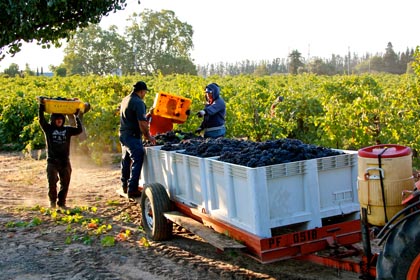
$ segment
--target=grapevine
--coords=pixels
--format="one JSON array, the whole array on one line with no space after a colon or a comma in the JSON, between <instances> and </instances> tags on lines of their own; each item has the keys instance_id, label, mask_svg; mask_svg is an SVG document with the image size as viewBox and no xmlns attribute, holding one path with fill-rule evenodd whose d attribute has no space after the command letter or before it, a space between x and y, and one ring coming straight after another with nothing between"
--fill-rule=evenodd
<instances>
[{"instance_id":1,"label":"grapevine","mask_svg":"<svg viewBox=\"0 0 420 280\"><path fill-rule=\"evenodd\" d=\"M215 82L221 85L221 93L227 104L226 126L228 139L245 139L256 142L275 141L281 139L297 139L305 143L337 149L354 150L380 143L396 143L411 147L414 152L420 150L420 136L417 119L420 112L418 80L414 74L401 75L379 74L366 75L334 76L330 77L305 74L293 76L269 76L265 77L245 76L201 78L196 76L176 75L147 77L131 76L120 77L114 76L103 77L95 76L5 78L0 76L0 150L24 150L41 149L46 146L37 118L37 96L49 96L67 98L77 98L91 104L91 110L82 117L87 135L86 140L76 137L72 141L76 146L75 150L81 151L96 159L107 153L118 152L120 146L118 137L119 123L119 115L118 108L122 99L131 92L132 86L137 80L143 80L154 90L147 94L144 101L149 109L153 104L155 93L166 92L192 99L191 114L185 123L175 125L174 134L158 137L158 145L201 138L191 133L197 129L201 122L200 118L195 117L194 113L202 109L205 101L203 89L206 84ZM285 99L275 107L273 115L269 108L279 95ZM206 153L208 157L218 153L216 146ZM173 139L159 139L169 136Z\"/></svg>"}]
</instances>

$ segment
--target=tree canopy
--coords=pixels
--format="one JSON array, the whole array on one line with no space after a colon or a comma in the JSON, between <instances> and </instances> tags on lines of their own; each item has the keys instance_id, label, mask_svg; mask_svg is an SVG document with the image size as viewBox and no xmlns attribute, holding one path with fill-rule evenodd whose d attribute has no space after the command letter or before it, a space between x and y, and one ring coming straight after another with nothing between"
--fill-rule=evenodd
<instances>
[{"instance_id":1,"label":"tree canopy","mask_svg":"<svg viewBox=\"0 0 420 280\"><path fill-rule=\"evenodd\" d=\"M304 66L304 62L303 64L302 59L301 53L297 50L293 50L289 55L290 62L289 65L289 73L293 74L297 74L299 70L299 68Z\"/></svg>"},{"instance_id":2,"label":"tree canopy","mask_svg":"<svg viewBox=\"0 0 420 280\"><path fill-rule=\"evenodd\" d=\"M145 74L150 74L160 71L164 74L174 73L188 73L195 72L195 67L190 59L190 52L193 47L193 43L192 39L193 33L193 27L187 23L182 22L176 17L174 12L169 10L162 10L158 12L146 9L139 17L135 14L130 18L131 24L126 30L126 36L128 39L129 45L133 47L134 59L136 71Z\"/></svg>"},{"instance_id":3,"label":"tree canopy","mask_svg":"<svg viewBox=\"0 0 420 280\"><path fill-rule=\"evenodd\" d=\"M191 26L178 20L172 11L163 10L159 12L154 12L146 9L141 15L133 14L130 18L131 25L126 28L124 36L119 34L116 26L111 26L107 31L102 29L97 25L92 25L76 33L65 49L64 62L62 66L68 70L68 74L78 74L82 75L91 74L102 74L117 73L130 74L139 73L148 75L157 73L168 74L176 73L181 74L197 74L195 66L190 57L190 52L193 46L192 39L193 31Z\"/></svg>"},{"instance_id":4,"label":"tree canopy","mask_svg":"<svg viewBox=\"0 0 420 280\"><path fill-rule=\"evenodd\" d=\"M89 23L99 23L102 17L107 15L112 11L123 10L126 6L126 0L105 0L97 1L75 0L71 1L63 0L32 0L34 1L20 0L8 1L2 0L0 4L0 59L4 58L5 53L14 54L20 51L23 42L31 42L35 40L44 47L49 48L51 44L58 46L60 45L59 39L70 38L71 32L89 25Z\"/></svg>"},{"instance_id":5,"label":"tree canopy","mask_svg":"<svg viewBox=\"0 0 420 280\"><path fill-rule=\"evenodd\" d=\"M102 75L112 73L119 69L127 73L127 67L130 64L126 54L127 48L128 50L127 44L122 36L118 34L116 26L111 26L108 31L102 29L97 25L93 24L77 33L75 35L69 42L64 51L65 52L64 63L62 66L68 70L68 74L81 74L79 75L95 74Z\"/></svg>"}]
</instances>

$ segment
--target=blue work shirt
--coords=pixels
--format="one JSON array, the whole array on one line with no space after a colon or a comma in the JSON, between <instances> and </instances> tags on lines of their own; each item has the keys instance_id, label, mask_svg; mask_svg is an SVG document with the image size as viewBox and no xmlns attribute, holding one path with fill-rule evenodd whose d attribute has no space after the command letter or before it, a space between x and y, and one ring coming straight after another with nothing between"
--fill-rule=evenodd
<instances>
[{"instance_id":1,"label":"blue work shirt","mask_svg":"<svg viewBox=\"0 0 420 280\"><path fill-rule=\"evenodd\" d=\"M139 125L139 121L146 121L146 106L144 102L136 93L132 92L132 93L124 98L121 103L120 114L120 133L129 133L134 135L137 137L141 137L141 131Z\"/></svg>"}]
</instances>

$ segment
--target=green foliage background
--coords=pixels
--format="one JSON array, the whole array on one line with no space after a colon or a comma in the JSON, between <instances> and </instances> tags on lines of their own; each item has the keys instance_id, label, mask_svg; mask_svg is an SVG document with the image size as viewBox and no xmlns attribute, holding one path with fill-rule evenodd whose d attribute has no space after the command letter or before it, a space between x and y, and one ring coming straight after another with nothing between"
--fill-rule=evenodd
<instances>
[{"instance_id":1,"label":"green foliage background","mask_svg":"<svg viewBox=\"0 0 420 280\"><path fill-rule=\"evenodd\" d=\"M222 88L222 95L227 105L226 125L228 138L238 137L258 141L281 138L296 138L308 143L333 148L354 150L380 143L408 145L415 151L420 150L418 117L420 113L419 86L418 78L414 75L386 75L319 76L309 75L286 75L259 77L249 75L221 77L217 76L205 78L187 75L153 76L112 76L36 77L14 78L0 77L0 150L30 150L45 147L44 139L37 118L37 96L60 97L77 97L91 104L92 109L82 118L89 137L84 141L76 141L78 146L94 155L116 151L119 147L118 138L119 115L117 109L123 97L131 92L132 85L139 80L144 80L152 90L146 97L146 105L151 108L156 92L166 92L192 99L192 114L185 124L176 125L175 129L192 133L202 121L193 114L204 107L203 89L207 83L217 82ZM275 117L271 117L269 108L278 96L284 96L284 101L278 104Z\"/></svg>"}]
</instances>

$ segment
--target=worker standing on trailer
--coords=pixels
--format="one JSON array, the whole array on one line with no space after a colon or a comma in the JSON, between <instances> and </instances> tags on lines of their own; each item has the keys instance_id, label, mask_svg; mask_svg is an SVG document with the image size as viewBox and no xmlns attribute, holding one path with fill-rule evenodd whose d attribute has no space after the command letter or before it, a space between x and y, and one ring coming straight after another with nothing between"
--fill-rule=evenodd
<instances>
[{"instance_id":1,"label":"worker standing on trailer","mask_svg":"<svg viewBox=\"0 0 420 280\"><path fill-rule=\"evenodd\" d=\"M74 115L76 122L76 126L65 126L65 115L53 113L51 116L50 123L47 123L44 116L45 106L42 99L40 99L39 110L39 114L38 116L40 125L45 135L47 151L47 176L49 189L48 194L51 208L55 208L57 205L62 208L66 208L66 199L70 183L72 170L69 157L70 151L71 136L79 135L83 130L82 124L78 116L79 110L78 108ZM57 182L60 181L60 188L57 194Z\"/></svg>"},{"instance_id":2,"label":"worker standing on trailer","mask_svg":"<svg viewBox=\"0 0 420 280\"><path fill-rule=\"evenodd\" d=\"M142 135L155 146L156 142L155 138L150 134L149 129L148 122L146 118L146 106L143 100L146 94L149 90L145 82L139 81L134 85L131 93L123 99L120 108L120 126L119 137L122 149L121 172L121 180L124 193L127 193L129 198L137 198L141 196L141 192L138 187L144 158L144 150L142 140Z\"/></svg>"},{"instance_id":3,"label":"worker standing on trailer","mask_svg":"<svg viewBox=\"0 0 420 280\"><path fill-rule=\"evenodd\" d=\"M213 138L224 137L226 133L225 121L226 109L226 105L224 100L220 95L220 89L219 85L215 83L211 83L205 87L205 95L206 101L205 108L197 113L197 117L203 117L203 120L199 128L194 132L199 133L204 132L204 138Z\"/></svg>"}]
</instances>

